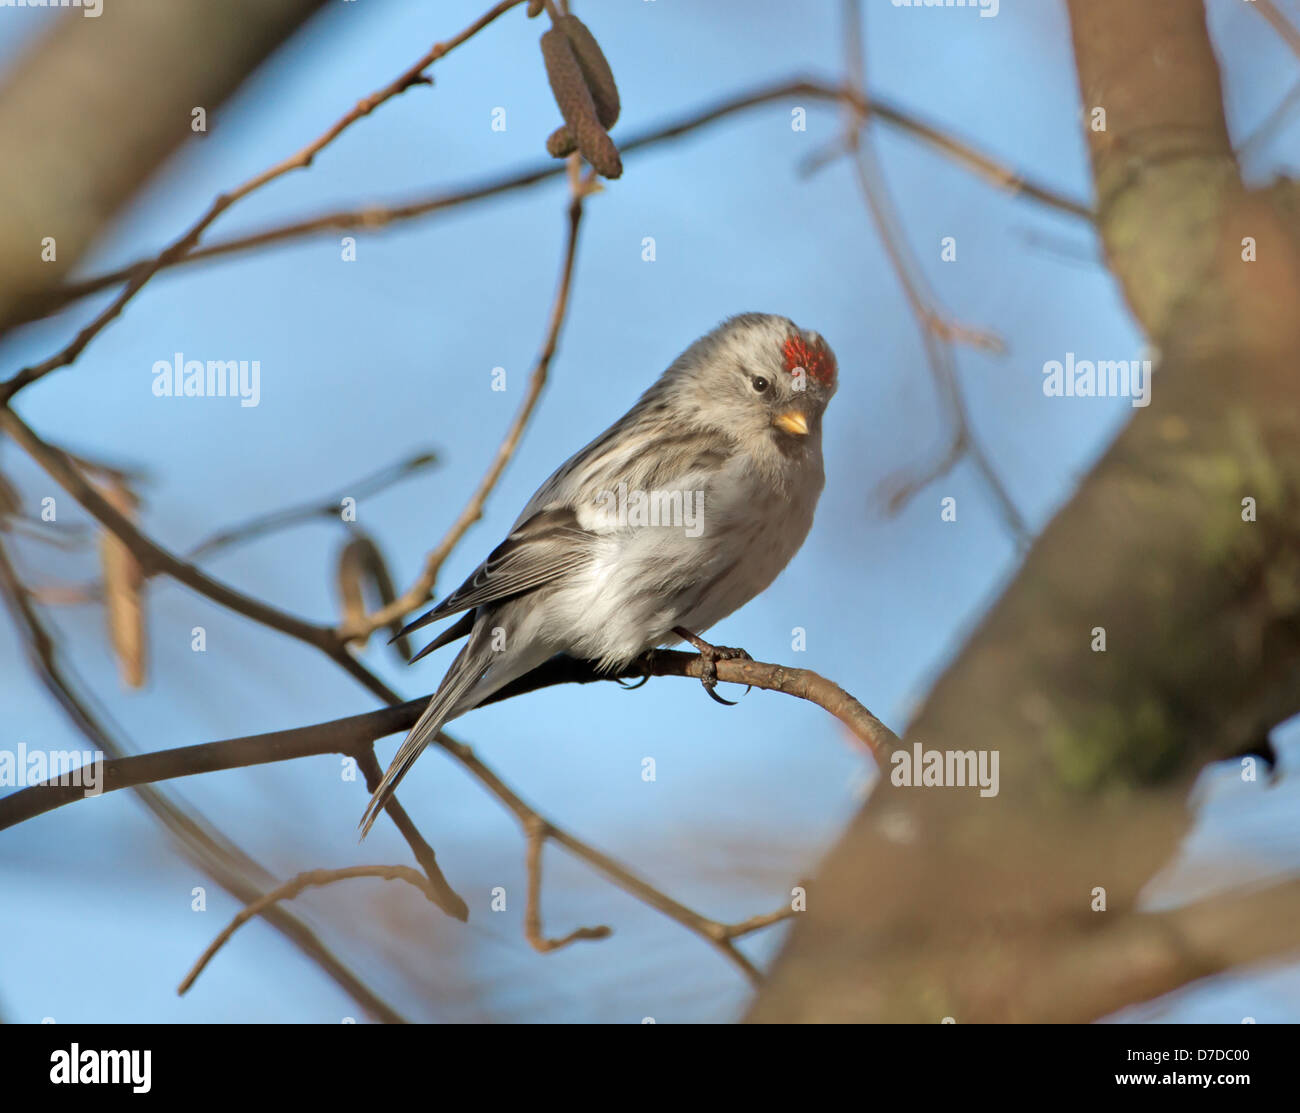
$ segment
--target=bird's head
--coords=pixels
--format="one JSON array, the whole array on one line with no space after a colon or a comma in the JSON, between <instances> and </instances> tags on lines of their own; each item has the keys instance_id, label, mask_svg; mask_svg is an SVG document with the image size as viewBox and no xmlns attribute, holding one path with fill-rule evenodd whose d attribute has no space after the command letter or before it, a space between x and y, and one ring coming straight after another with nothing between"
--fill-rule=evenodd
<instances>
[{"instance_id":1,"label":"bird's head","mask_svg":"<svg viewBox=\"0 0 1300 1113\"><path fill-rule=\"evenodd\" d=\"M740 441L752 443L760 437L770 441L785 454L797 453L803 445L819 443L822 415L837 386L837 364L833 352L818 333L800 328L783 316L751 313L733 317L694 343L672 365L664 377L681 405L689 409L692 423L717 429Z\"/></svg>"}]
</instances>

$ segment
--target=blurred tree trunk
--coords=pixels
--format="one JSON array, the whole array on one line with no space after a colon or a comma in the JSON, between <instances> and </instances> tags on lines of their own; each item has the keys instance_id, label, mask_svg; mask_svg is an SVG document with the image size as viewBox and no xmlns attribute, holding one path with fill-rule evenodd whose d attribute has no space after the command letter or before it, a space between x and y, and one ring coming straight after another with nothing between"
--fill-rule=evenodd
<instances>
[{"instance_id":1,"label":"blurred tree trunk","mask_svg":"<svg viewBox=\"0 0 1300 1113\"><path fill-rule=\"evenodd\" d=\"M1084 115L1107 262L1137 320L1160 351L1150 398L1035 545L1018 576L932 691L904 739L936 750L999 750L1001 794L985 799L972 789L895 787L885 767L881 783L828 858L751 1018L761 1021L1089 1020L1262 953L1249 940L1182 932L1166 918L1132 915L1135 896L1185 833L1187 787L1202 764L1255 746L1300 703L1300 402L1294 374L1300 343L1300 225L1293 183L1253 192L1243 186L1227 135L1218 70L1200 4L1189 0L1068 0ZM1139 352L1080 352L1079 359L1134 359ZM1244 520L1243 499L1255 499L1257 521ZM1105 652L1091 648L1097 627L1105 629ZM1098 888L1106 890L1106 911L1092 911ZM1105 109L1105 130L1092 130L1096 108Z\"/></svg>"},{"instance_id":2,"label":"blurred tree trunk","mask_svg":"<svg viewBox=\"0 0 1300 1113\"><path fill-rule=\"evenodd\" d=\"M41 294L58 284L143 184L181 143L192 136L191 111L204 107L211 129L216 108L324 2L317 0L105 0L100 17L88 18L76 7L53 19L50 31L34 42L7 72L0 93L0 215L0 333L41 301ZM54 262L42 259L42 240L52 236L58 250Z\"/></svg>"}]
</instances>

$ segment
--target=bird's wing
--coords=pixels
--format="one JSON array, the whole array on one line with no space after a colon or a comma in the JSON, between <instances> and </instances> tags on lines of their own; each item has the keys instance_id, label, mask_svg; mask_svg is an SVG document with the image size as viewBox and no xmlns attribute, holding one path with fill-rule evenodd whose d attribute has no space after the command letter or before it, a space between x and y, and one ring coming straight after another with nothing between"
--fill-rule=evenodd
<instances>
[{"instance_id":1,"label":"bird's wing","mask_svg":"<svg viewBox=\"0 0 1300 1113\"><path fill-rule=\"evenodd\" d=\"M726 430L708 428L687 422L667 421L663 412L643 400L623 418L559 467L538 489L523 510L515 525L522 525L537 512L550 507L567 506L600 510L624 484L628 491L672 490L688 480L692 487L704 486L741 448ZM600 531L590 515L583 519L587 527Z\"/></svg>"},{"instance_id":2,"label":"bird's wing","mask_svg":"<svg viewBox=\"0 0 1300 1113\"><path fill-rule=\"evenodd\" d=\"M411 622L402 630L405 634L459 612L519 595L554 580L591 559L594 534L580 526L575 511L569 507L554 507L537 512L519 526L503 541L460 587L430 611Z\"/></svg>"},{"instance_id":3,"label":"bird's wing","mask_svg":"<svg viewBox=\"0 0 1300 1113\"><path fill-rule=\"evenodd\" d=\"M471 609L463 614L459 620L446 629L407 662L412 663L444 646L471 634L477 617L477 611ZM390 644L404 635L407 631L422 621L417 620L390 639Z\"/></svg>"}]
</instances>

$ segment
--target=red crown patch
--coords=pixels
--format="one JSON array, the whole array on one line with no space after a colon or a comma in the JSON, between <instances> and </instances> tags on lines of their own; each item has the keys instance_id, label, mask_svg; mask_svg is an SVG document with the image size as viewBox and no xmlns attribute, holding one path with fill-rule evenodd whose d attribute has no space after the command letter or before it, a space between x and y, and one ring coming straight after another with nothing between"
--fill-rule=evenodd
<instances>
[{"instance_id":1,"label":"red crown patch","mask_svg":"<svg viewBox=\"0 0 1300 1113\"><path fill-rule=\"evenodd\" d=\"M785 370L792 373L798 368L802 368L807 375L823 385L829 385L835 380L836 368L835 358L823 344L809 346L800 335L787 338L783 349Z\"/></svg>"}]
</instances>

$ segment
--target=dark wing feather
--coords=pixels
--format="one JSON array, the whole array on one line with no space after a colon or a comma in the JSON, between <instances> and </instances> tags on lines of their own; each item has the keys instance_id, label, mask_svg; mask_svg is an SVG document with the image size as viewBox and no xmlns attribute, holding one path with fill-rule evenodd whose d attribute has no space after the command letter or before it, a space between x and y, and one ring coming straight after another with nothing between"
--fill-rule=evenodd
<instances>
[{"instance_id":1,"label":"dark wing feather","mask_svg":"<svg viewBox=\"0 0 1300 1113\"><path fill-rule=\"evenodd\" d=\"M477 612L471 609L462 615L460 619L442 632L430 643L409 659L407 663L412 664L445 645L467 636L472 632ZM424 620L418 620L411 625L422 625Z\"/></svg>"}]
</instances>

